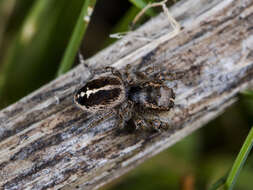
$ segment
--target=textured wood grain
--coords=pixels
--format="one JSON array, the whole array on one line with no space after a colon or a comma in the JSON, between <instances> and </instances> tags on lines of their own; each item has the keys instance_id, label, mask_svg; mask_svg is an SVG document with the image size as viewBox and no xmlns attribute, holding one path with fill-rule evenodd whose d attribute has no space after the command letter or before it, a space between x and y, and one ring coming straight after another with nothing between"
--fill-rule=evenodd
<instances>
[{"instance_id":1,"label":"textured wood grain","mask_svg":"<svg viewBox=\"0 0 253 190\"><path fill-rule=\"evenodd\" d=\"M119 130L115 124L115 116L111 116L96 124L93 128L87 129L90 124L96 122L96 117L82 111L73 104L73 92L84 84L89 74L81 64L65 75L55 80L28 96L0 112L0 189L80 189L95 189L128 171L146 159L165 149L192 132L223 112L225 108L235 102L237 93L251 86L253 82L253 0L186 0L180 2L172 8L171 12L181 24L183 29L175 38L169 39L168 35L171 30L169 23L163 14L152 20L135 32L131 33L120 41L87 61L89 65L96 67L110 65L123 69L126 64L130 64L141 69L151 77L160 72L167 77L166 84L174 89L176 94L175 107L170 111L160 115L160 119L171 126L168 131L157 133L146 131ZM153 66L158 69L154 72L149 72Z\"/></svg>"}]
</instances>

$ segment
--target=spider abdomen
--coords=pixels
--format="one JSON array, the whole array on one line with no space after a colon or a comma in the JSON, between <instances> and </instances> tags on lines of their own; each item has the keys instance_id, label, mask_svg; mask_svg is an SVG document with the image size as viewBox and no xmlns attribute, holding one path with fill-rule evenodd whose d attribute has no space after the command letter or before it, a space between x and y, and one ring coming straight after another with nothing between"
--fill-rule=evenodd
<instances>
[{"instance_id":1,"label":"spider abdomen","mask_svg":"<svg viewBox=\"0 0 253 190\"><path fill-rule=\"evenodd\" d=\"M112 108L123 102L125 99L125 89L122 80L116 76L102 76L92 80L85 84L85 86L78 90L76 94L74 99L77 104L80 107L84 110L88 111L89 112L95 112L104 110Z\"/></svg>"}]
</instances>

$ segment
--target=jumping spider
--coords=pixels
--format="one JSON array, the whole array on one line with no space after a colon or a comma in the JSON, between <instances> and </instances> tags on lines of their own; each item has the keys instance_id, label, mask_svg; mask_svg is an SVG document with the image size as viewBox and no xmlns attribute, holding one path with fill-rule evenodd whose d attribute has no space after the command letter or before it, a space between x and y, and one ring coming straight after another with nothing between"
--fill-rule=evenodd
<instances>
[{"instance_id":1,"label":"jumping spider","mask_svg":"<svg viewBox=\"0 0 253 190\"><path fill-rule=\"evenodd\" d=\"M100 114L109 111L116 112L118 119L118 125L123 128L128 121L132 120L136 128L151 127L154 129L158 130L163 127L161 122L159 120L152 118L145 118L144 114L148 112L154 114L160 113L162 111L169 111L174 105L175 95L172 89L167 87L162 81L157 79L151 80L146 77L143 73L135 71L135 78L130 78L129 69L129 65L125 72L119 71L112 67L108 67L91 71L90 79L82 88L78 90L74 96L75 103L82 109L88 112Z\"/></svg>"}]
</instances>

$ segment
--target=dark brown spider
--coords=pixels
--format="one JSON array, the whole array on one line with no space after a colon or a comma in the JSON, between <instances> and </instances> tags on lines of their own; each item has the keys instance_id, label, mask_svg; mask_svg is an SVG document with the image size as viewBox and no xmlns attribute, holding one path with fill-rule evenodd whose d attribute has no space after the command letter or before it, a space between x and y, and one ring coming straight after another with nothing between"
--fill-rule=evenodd
<instances>
[{"instance_id":1,"label":"dark brown spider","mask_svg":"<svg viewBox=\"0 0 253 190\"><path fill-rule=\"evenodd\" d=\"M112 67L105 67L107 68L98 69L91 71L91 79L82 88L78 90L74 96L74 101L79 107L88 112L95 113L101 113L109 111L117 112L118 120L118 125L123 128L127 122L132 119L136 127L136 128L151 127L157 129L161 128L161 122L152 118L145 118L144 114L148 112L156 114L162 111L169 111L174 105L175 94L172 89L167 87L161 80L150 80L143 74L135 71L136 77L133 81L128 72L129 68L124 71L125 72L119 71Z\"/></svg>"}]
</instances>

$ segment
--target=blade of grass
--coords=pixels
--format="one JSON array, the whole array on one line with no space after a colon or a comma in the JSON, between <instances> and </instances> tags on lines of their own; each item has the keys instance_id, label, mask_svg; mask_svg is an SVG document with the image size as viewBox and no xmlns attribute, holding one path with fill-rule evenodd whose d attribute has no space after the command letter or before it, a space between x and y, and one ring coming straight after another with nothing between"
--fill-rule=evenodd
<instances>
[{"instance_id":1,"label":"blade of grass","mask_svg":"<svg viewBox=\"0 0 253 190\"><path fill-rule=\"evenodd\" d=\"M253 143L253 125L241 149L232 167L232 168L229 173L225 183L224 188L226 190L232 190L236 181L237 178L245 162L252 147Z\"/></svg>"},{"instance_id":2,"label":"blade of grass","mask_svg":"<svg viewBox=\"0 0 253 190\"><path fill-rule=\"evenodd\" d=\"M232 190L236 181L237 178L245 162L252 147L253 143L253 125L252 127L237 157L229 173L222 177L213 184L208 190L217 190L218 188L223 186L223 189L226 190Z\"/></svg>"},{"instance_id":3,"label":"blade of grass","mask_svg":"<svg viewBox=\"0 0 253 190\"><path fill-rule=\"evenodd\" d=\"M6 28L5 28L8 22L10 16L14 8L16 1L17 0L8 0L10 1L4 0L0 0L0 48L1 48L3 37L4 32ZM1 53L3 52L0 52L0 56L1 58Z\"/></svg>"},{"instance_id":4,"label":"blade of grass","mask_svg":"<svg viewBox=\"0 0 253 190\"><path fill-rule=\"evenodd\" d=\"M222 177L215 182L208 190L216 190L220 187L223 186L226 181L227 177L227 175L226 175Z\"/></svg>"},{"instance_id":5,"label":"blade of grass","mask_svg":"<svg viewBox=\"0 0 253 190\"><path fill-rule=\"evenodd\" d=\"M137 8L142 9L148 5L148 3L143 0L129 0L132 4L136 6ZM148 16L152 17L156 15L155 11L152 9L150 9L145 12Z\"/></svg>"},{"instance_id":6,"label":"blade of grass","mask_svg":"<svg viewBox=\"0 0 253 190\"><path fill-rule=\"evenodd\" d=\"M10 32L4 37L10 39L4 55L0 62L4 63L0 75L0 107L6 106L22 97L46 83L54 78L58 68L61 59L70 38L71 34L80 14L84 1L80 0L71 1L67 0L38 0L36 1L28 0L22 3L17 0L17 5L15 8L15 18L12 18L12 23ZM34 2L32 6L30 2Z\"/></svg>"},{"instance_id":7,"label":"blade of grass","mask_svg":"<svg viewBox=\"0 0 253 190\"><path fill-rule=\"evenodd\" d=\"M37 22L44 10L48 8L50 6L51 2L47 0L39 1L35 1L29 13L24 20L22 26L12 41L6 56L3 60L3 67L1 71L0 80L0 97L4 96L5 89L9 80L8 79L11 74L15 69L15 67L17 67L21 64L15 59L17 58L19 53L23 50L28 43L28 42L32 40L37 28Z\"/></svg>"},{"instance_id":8,"label":"blade of grass","mask_svg":"<svg viewBox=\"0 0 253 190\"><path fill-rule=\"evenodd\" d=\"M91 16L96 3L96 0L85 0L85 2L82 8L81 13L79 17L75 27L68 46L65 52L59 68L57 74L57 76L59 76L64 73L68 71L70 69L74 62L75 56L76 55L85 33L90 20L90 18Z\"/></svg>"}]
</instances>

